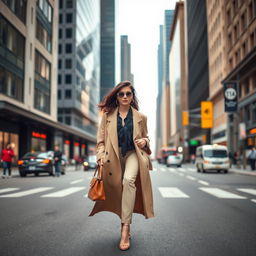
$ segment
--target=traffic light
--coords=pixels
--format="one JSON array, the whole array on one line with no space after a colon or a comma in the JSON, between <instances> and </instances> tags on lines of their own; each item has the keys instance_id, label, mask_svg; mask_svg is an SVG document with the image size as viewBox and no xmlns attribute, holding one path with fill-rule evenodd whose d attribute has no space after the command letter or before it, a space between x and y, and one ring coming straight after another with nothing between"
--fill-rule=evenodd
<instances>
[{"instance_id":1,"label":"traffic light","mask_svg":"<svg viewBox=\"0 0 256 256\"><path fill-rule=\"evenodd\" d=\"M211 101L202 101L201 104L201 128L212 128L213 126L213 105Z\"/></svg>"},{"instance_id":2,"label":"traffic light","mask_svg":"<svg viewBox=\"0 0 256 256\"><path fill-rule=\"evenodd\" d=\"M188 111L183 111L183 126L188 126L189 124L189 116Z\"/></svg>"}]
</instances>

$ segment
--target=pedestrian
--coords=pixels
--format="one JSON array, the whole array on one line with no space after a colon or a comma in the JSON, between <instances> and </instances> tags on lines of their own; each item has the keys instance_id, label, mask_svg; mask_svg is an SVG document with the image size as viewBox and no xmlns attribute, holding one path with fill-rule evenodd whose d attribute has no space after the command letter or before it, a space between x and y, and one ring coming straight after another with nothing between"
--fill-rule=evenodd
<instances>
[{"instance_id":1,"label":"pedestrian","mask_svg":"<svg viewBox=\"0 0 256 256\"><path fill-rule=\"evenodd\" d=\"M128 80L120 83L109 92L98 106L103 112L103 114L97 134L96 155L98 164L103 166L103 180L106 197L106 201L97 201L89 216L92 216L101 211L108 211L117 214L121 220L121 237L119 245L119 250L128 250L130 247L130 225L132 222L132 214L137 213L141 214L148 218L154 217L152 188L149 170L152 170L152 165L149 156L151 153L147 131L147 117L138 111L138 102L134 88Z\"/></svg>"},{"instance_id":2,"label":"pedestrian","mask_svg":"<svg viewBox=\"0 0 256 256\"><path fill-rule=\"evenodd\" d=\"M248 158L249 156L250 166L251 166L251 170L255 170L256 155L256 152L255 147L253 147L250 152Z\"/></svg>"},{"instance_id":3,"label":"pedestrian","mask_svg":"<svg viewBox=\"0 0 256 256\"><path fill-rule=\"evenodd\" d=\"M10 142L6 146L6 148L2 150L1 156L1 160L3 167L3 173L2 178L6 178L11 177L11 170L12 158L14 157L14 153ZM8 168L8 175L6 175L7 171Z\"/></svg>"},{"instance_id":4,"label":"pedestrian","mask_svg":"<svg viewBox=\"0 0 256 256\"><path fill-rule=\"evenodd\" d=\"M61 166L62 152L60 150L58 145L55 146L54 155L54 159L55 175L58 177L60 177L61 171Z\"/></svg>"}]
</instances>

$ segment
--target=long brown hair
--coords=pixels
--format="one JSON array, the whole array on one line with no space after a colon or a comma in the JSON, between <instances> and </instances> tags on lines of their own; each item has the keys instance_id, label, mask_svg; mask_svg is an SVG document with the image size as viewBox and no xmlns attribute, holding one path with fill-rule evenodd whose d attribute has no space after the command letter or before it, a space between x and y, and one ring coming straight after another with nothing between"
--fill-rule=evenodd
<instances>
[{"instance_id":1,"label":"long brown hair","mask_svg":"<svg viewBox=\"0 0 256 256\"><path fill-rule=\"evenodd\" d=\"M111 113L115 110L118 105L117 102L117 94L121 89L125 87L129 87L131 90L133 94L133 101L131 102L131 106L138 110L139 110L138 103L138 99L137 99L135 90L130 81L123 81L118 84L105 96L100 104L98 104L98 107L101 111Z\"/></svg>"}]
</instances>

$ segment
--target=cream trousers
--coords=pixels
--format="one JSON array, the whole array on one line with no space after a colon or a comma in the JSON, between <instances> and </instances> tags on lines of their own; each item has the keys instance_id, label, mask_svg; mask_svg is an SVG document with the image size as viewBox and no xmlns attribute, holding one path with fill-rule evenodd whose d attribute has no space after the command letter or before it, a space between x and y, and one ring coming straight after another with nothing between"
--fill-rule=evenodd
<instances>
[{"instance_id":1,"label":"cream trousers","mask_svg":"<svg viewBox=\"0 0 256 256\"><path fill-rule=\"evenodd\" d=\"M137 155L135 150L128 151L124 157L121 155L121 151L119 149L119 152L123 174L123 178L122 182L123 186L122 197L121 206L122 210L121 215L121 222L127 224L131 224L132 220L132 215L134 207L136 194L136 188L135 184L136 178L138 174L139 169L139 165Z\"/></svg>"}]
</instances>

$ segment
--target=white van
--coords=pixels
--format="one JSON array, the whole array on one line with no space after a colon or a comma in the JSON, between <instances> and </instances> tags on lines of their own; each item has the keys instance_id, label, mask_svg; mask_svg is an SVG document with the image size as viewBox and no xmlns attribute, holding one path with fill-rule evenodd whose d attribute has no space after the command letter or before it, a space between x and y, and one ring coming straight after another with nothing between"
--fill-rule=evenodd
<instances>
[{"instance_id":1,"label":"white van","mask_svg":"<svg viewBox=\"0 0 256 256\"><path fill-rule=\"evenodd\" d=\"M225 173L227 173L229 168L229 164L228 151L226 146L219 145L215 144L216 145L205 145L197 147L196 152L196 160L195 164L198 172L202 171L203 173L207 170L217 170L219 173L222 169Z\"/></svg>"}]
</instances>

